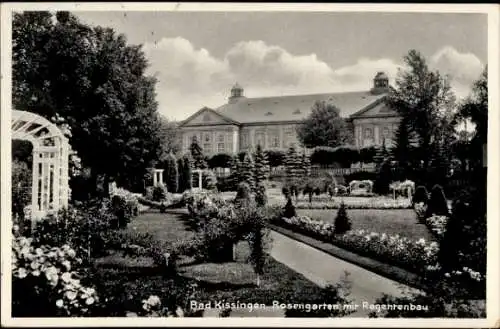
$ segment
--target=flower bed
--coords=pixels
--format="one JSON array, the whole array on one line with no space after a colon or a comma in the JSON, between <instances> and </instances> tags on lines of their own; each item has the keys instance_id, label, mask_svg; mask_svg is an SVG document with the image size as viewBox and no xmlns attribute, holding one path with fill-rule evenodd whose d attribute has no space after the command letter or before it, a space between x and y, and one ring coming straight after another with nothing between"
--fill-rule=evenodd
<instances>
[{"instance_id":1,"label":"flower bed","mask_svg":"<svg viewBox=\"0 0 500 329\"><path fill-rule=\"evenodd\" d=\"M300 201L295 205L297 209L338 209L343 201L347 209L408 209L412 207L411 202L408 198L404 198L392 199L385 197L374 197L367 199L358 198L360 199L352 198L343 198L343 200L319 201L321 202L314 201L311 203L303 201Z\"/></svg>"},{"instance_id":2,"label":"flower bed","mask_svg":"<svg viewBox=\"0 0 500 329\"><path fill-rule=\"evenodd\" d=\"M446 216L436 216L436 215L430 217L426 219L426 224L434 235L439 238L442 238L446 230L446 225L448 221L448 217Z\"/></svg>"},{"instance_id":3,"label":"flower bed","mask_svg":"<svg viewBox=\"0 0 500 329\"><path fill-rule=\"evenodd\" d=\"M342 235L333 235L334 225L318 220L311 219L306 216L298 216L293 218L283 218L275 220L275 224L288 228L292 230L312 237L322 241L331 243L345 249L364 256L371 257L380 261L402 267L415 273L425 273L427 264L434 264L437 260L438 243L434 242L428 242L422 239L416 241L396 235L388 235L384 233L369 232L362 230L358 230L350 231Z\"/></svg>"}]
</instances>

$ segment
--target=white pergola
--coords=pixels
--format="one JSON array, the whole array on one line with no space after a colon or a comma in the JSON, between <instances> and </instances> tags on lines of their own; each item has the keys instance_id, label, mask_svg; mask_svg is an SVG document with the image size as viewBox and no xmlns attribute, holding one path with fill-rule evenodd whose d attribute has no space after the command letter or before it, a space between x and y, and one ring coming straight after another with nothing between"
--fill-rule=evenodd
<instances>
[{"instance_id":1,"label":"white pergola","mask_svg":"<svg viewBox=\"0 0 500 329\"><path fill-rule=\"evenodd\" d=\"M57 126L46 119L32 112L12 110L12 139L25 140L30 141L33 146L33 161L31 217L33 222L42 218L47 214L51 212L55 212L68 205L69 193L69 175L68 171L69 149L69 144L68 140Z\"/></svg>"}]
</instances>

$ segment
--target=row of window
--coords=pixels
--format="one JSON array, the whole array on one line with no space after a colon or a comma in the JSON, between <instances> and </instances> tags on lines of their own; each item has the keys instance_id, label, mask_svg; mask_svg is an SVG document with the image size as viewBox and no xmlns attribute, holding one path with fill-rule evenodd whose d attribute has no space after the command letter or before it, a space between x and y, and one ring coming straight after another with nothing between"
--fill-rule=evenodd
<instances>
[{"instance_id":1,"label":"row of window","mask_svg":"<svg viewBox=\"0 0 500 329\"><path fill-rule=\"evenodd\" d=\"M374 136L374 132L372 128L364 128L364 138L366 139L373 138ZM390 135L390 129L387 127L383 127L382 132L382 136L388 138Z\"/></svg>"}]
</instances>

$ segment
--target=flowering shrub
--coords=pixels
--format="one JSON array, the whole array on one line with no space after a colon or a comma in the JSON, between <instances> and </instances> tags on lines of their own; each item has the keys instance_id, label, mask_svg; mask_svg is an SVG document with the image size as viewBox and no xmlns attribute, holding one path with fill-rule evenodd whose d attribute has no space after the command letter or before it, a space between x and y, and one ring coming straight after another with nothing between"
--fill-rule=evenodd
<instances>
[{"instance_id":1,"label":"flowering shrub","mask_svg":"<svg viewBox=\"0 0 500 329\"><path fill-rule=\"evenodd\" d=\"M341 201L336 200L307 203L300 201L296 203L296 209L338 209L343 201L347 209L407 209L412 207L410 200L406 198L398 198L395 200L391 198L383 197L372 197L374 198L365 199L359 198L359 201L355 198L346 198Z\"/></svg>"},{"instance_id":2,"label":"flowering shrub","mask_svg":"<svg viewBox=\"0 0 500 329\"><path fill-rule=\"evenodd\" d=\"M440 238L443 236L446 229L448 218L447 216L438 216L434 215L426 219L426 224L435 235Z\"/></svg>"},{"instance_id":3,"label":"flowering shrub","mask_svg":"<svg viewBox=\"0 0 500 329\"><path fill-rule=\"evenodd\" d=\"M37 246L33 244L33 239L24 237L14 237L12 245L12 256L13 316L23 316L37 314L44 316L89 316L99 300L95 291L92 287L87 287L80 282L80 275L74 270L83 262L77 255L76 251L66 244L61 247L52 247L45 245Z\"/></svg>"},{"instance_id":4,"label":"flowering shrub","mask_svg":"<svg viewBox=\"0 0 500 329\"><path fill-rule=\"evenodd\" d=\"M132 215L133 216L137 216L138 214L139 204L138 195L127 190L122 188L117 188L112 190L114 191L111 193L111 197L118 196L122 198L124 200Z\"/></svg>"},{"instance_id":5,"label":"flowering shrub","mask_svg":"<svg viewBox=\"0 0 500 329\"><path fill-rule=\"evenodd\" d=\"M435 263L439 247L436 242L428 242L424 239L414 241L398 235L388 235L384 233L368 232L361 230L353 230L341 235L334 235L334 225L320 220L312 219L306 216L299 216L292 218L282 218L277 220L277 223L318 239L329 242L359 254L363 254L391 264L396 264L407 269L418 273L424 271L427 265Z\"/></svg>"}]
</instances>

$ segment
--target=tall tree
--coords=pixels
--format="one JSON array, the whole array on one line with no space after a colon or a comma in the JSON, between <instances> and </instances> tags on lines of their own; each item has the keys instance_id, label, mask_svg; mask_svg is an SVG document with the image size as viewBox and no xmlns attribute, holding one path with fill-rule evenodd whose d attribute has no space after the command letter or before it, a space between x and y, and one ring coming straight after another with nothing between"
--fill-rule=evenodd
<instances>
[{"instance_id":1,"label":"tall tree","mask_svg":"<svg viewBox=\"0 0 500 329\"><path fill-rule=\"evenodd\" d=\"M193 167L197 169L205 169L208 167L207 166L203 152L203 151L196 138L194 138L190 146L190 151L193 162Z\"/></svg>"},{"instance_id":2,"label":"tall tree","mask_svg":"<svg viewBox=\"0 0 500 329\"><path fill-rule=\"evenodd\" d=\"M477 160L482 159L483 145L487 143L488 125L488 78L487 65L483 71L479 79L474 83L471 94L464 102L460 104L456 119L457 119L457 122L471 121L475 125L474 130L474 134L470 142L471 156L475 157L474 166L480 166L480 161Z\"/></svg>"},{"instance_id":3,"label":"tall tree","mask_svg":"<svg viewBox=\"0 0 500 329\"><path fill-rule=\"evenodd\" d=\"M255 156L255 179L256 183L260 183L268 179L269 175L269 166L267 160L266 154L263 151L261 146L259 145L258 144L256 149Z\"/></svg>"},{"instance_id":4,"label":"tall tree","mask_svg":"<svg viewBox=\"0 0 500 329\"><path fill-rule=\"evenodd\" d=\"M311 114L297 126L297 136L302 145L308 148L312 148L318 146L328 146L333 147L346 144L352 142L352 131L349 124L340 116L340 110L332 104L323 101L321 102L318 101L313 105Z\"/></svg>"},{"instance_id":5,"label":"tall tree","mask_svg":"<svg viewBox=\"0 0 500 329\"><path fill-rule=\"evenodd\" d=\"M255 169L255 164L252 156L250 152L246 151L243 161L241 163L241 171L240 173L242 181L243 182L247 183L251 190L254 191L255 189L255 179L254 175Z\"/></svg>"},{"instance_id":6,"label":"tall tree","mask_svg":"<svg viewBox=\"0 0 500 329\"><path fill-rule=\"evenodd\" d=\"M311 165L310 160L308 155L304 152L301 157L301 164L302 174L305 178L306 177L310 176L311 172Z\"/></svg>"},{"instance_id":7,"label":"tall tree","mask_svg":"<svg viewBox=\"0 0 500 329\"><path fill-rule=\"evenodd\" d=\"M190 155L186 153L183 157L183 167L182 178L184 185L185 190L190 190L192 187L192 175L193 161Z\"/></svg>"},{"instance_id":8,"label":"tall tree","mask_svg":"<svg viewBox=\"0 0 500 329\"><path fill-rule=\"evenodd\" d=\"M286 179L292 182L296 181L302 177L302 168L301 157L297 152L295 146L291 145L286 153L285 162L285 167Z\"/></svg>"},{"instance_id":9,"label":"tall tree","mask_svg":"<svg viewBox=\"0 0 500 329\"><path fill-rule=\"evenodd\" d=\"M180 136L181 136L176 122L170 121L164 117L160 115L159 117L160 125L159 135L162 145L162 158L164 158L171 153L178 154L182 148Z\"/></svg>"},{"instance_id":10,"label":"tall tree","mask_svg":"<svg viewBox=\"0 0 500 329\"><path fill-rule=\"evenodd\" d=\"M448 78L442 75L437 71L434 72L430 70L423 56L417 50L410 50L408 54L404 57L405 69L400 70L396 81L395 88L391 88L387 101L390 106L398 111L402 117L407 119L409 127L416 133L418 137L419 147L423 150L429 150L435 136L441 127L441 118L446 115L453 109L455 102L455 97L451 89ZM424 168L427 168L430 158L430 152L420 152L424 164Z\"/></svg>"},{"instance_id":11,"label":"tall tree","mask_svg":"<svg viewBox=\"0 0 500 329\"><path fill-rule=\"evenodd\" d=\"M59 116L65 119L72 132L71 145L81 158L83 166L89 168L95 181L107 181L112 175L127 185L133 185L141 181L147 169L158 157L161 150L161 143L158 133L159 124L155 94L155 79L144 74L148 64L140 46L128 45L124 36L116 34L112 29L85 25L69 12L57 12L54 18L50 12L25 12L13 14L13 104L16 109L30 111L49 119Z\"/></svg>"},{"instance_id":12,"label":"tall tree","mask_svg":"<svg viewBox=\"0 0 500 329\"><path fill-rule=\"evenodd\" d=\"M164 167L165 184L169 192L174 193L178 192L179 186L179 174L178 169L177 160L174 154L170 152L164 162Z\"/></svg>"},{"instance_id":13,"label":"tall tree","mask_svg":"<svg viewBox=\"0 0 500 329\"><path fill-rule=\"evenodd\" d=\"M181 157L177 159L178 180L178 192L182 193L183 192L186 190L186 184L184 174L184 159L185 158Z\"/></svg>"}]
</instances>

